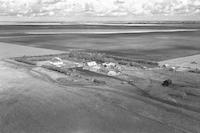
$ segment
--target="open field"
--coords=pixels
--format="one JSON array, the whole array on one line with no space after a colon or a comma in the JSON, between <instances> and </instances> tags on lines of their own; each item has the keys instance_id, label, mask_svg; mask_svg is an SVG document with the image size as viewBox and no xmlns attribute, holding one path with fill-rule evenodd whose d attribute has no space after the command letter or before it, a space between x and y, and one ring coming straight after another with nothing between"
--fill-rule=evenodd
<instances>
[{"instance_id":1,"label":"open field","mask_svg":"<svg viewBox=\"0 0 200 133\"><path fill-rule=\"evenodd\" d=\"M169 60L167 60L159 62L160 66L161 65L167 64L171 66L178 67L178 68L184 70L184 69L188 70L186 69L191 69L195 70L196 69L200 70L200 55L192 55L194 56L189 56L185 57L177 58Z\"/></svg>"},{"instance_id":2,"label":"open field","mask_svg":"<svg viewBox=\"0 0 200 133\"><path fill-rule=\"evenodd\" d=\"M165 64L187 66L195 68L199 66L199 55L195 55L200 53L199 37L200 31L194 31L167 33L123 34L55 34L51 35L47 34L29 34L25 33L36 28L50 28L48 31L52 32L59 27L38 26L20 26L0 27L1 33L0 42L0 133L95 133L173 133L199 133L200 129L200 74L183 71L171 71L158 66L158 63ZM197 25L188 29L200 29ZM83 29L91 28L91 26L87 27L83 26ZM67 28L61 25L60 29ZM111 27L115 29L123 27ZM195 61L198 64L190 64ZM163 27L166 29L172 28L170 27ZM92 27L96 30L96 25ZM193 56L184 57L188 55L193 55ZM125 27L128 29L132 27Z\"/></svg>"},{"instance_id":3,"label":"open field","mask_svg":"<svg viewBox=\"0 0 200 133\"><path fill-rule=\"evenodd\" d=\"M7 133L11 132L20 133L24 132L33 133L53 133L57 132L61 133L70 132L68 133L81 132L114 133L128 132L142 133L158 133L162 132L171 133L197 133L200 129L200 98L199 100L200 92L199 87L200 75L195 73L171 72L156 67L152 68L142 68L141 64L129 65L132 60L121 57L126 63L118 64L121 58L113 56L105 56L108 58L99 58L98 56L103 57L102 53L93 53L83 54L75 51L76 55L68 53L59 55L58 53L55 57L60 57L66 64L62 67L54 65L43 66L37 65L37 62L51 61L54 57L53 55L41 56L29 56L21 57L22 61L17 62L14 60L8 59L0 62L0 88L0 129L1 133ZM111 61L116 63L120 68L120 74L115 76L109 76L104 72L88 69L76 68L71 64L76 63L89 62L96 59L99 64L105 61ZM173 81L172 85L166 86L162 86L162 82L167 79L171 79ZM23 62L24 59L35 63L29 63Z\"/></svg>"},{"instance_id":4,"label":"open field","mask_svg":"<svg viewBox=\"0 0 200 133\"><path fill-rule=\"evenodd\" d=\"M4 43L0 42L0 59L15 57L22 56L31 56L51 54L55 54L64 53L61 51L55 50L51 50L39 48L33 48L25 46L21 46L13 44Z\"/></svg>"},{"instance_id":5,"label":"open field","mask_svg":"<svg viewBox=\"0 0 200 133\"><path fill-rule=\"evenodd\" d=\"M0 42L4 42L17 44L27 46L43 48L68 51L70 49L93 49L105 52L116 55L124 56L139 59L147 59L156 61L160 61L170 59L187 56L191 55L200 54L200 44L199 46L200 38L200 28L199 24L188 24L158 25L145 25L137 26L125 25L127 26L119 25L48 25L14 25L0 26ZM111 31L115 31L115 34L109 33ZM151 31L157 31L155 32L149 32Z\"/></svg>"}]
</instances>

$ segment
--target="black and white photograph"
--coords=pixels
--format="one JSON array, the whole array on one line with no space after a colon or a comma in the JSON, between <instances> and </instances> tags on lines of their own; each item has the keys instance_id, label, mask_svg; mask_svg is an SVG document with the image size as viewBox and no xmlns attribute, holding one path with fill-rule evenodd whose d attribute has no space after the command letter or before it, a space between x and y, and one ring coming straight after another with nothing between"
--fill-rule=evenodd
<instances>
[{"instance_id":1,"label":"black and white photograph","mask_svg":"<svg viewBox=\"0 0 200 133\"><path fill-rule=\"evenodd\" d=\"M200 133L200 0L0 0L0 133Z\"/></svg>"}]
</instances>

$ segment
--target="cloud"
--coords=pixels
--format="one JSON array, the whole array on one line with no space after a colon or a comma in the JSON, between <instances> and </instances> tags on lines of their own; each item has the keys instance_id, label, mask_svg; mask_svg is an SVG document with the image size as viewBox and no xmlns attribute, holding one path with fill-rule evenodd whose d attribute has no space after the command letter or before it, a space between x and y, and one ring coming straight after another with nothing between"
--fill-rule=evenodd
<instances>
[{"instance_id":1,"label":"cloud","mask_svg":"<svg viewBox=\"0 0 200 133\"><path fill-rule=\"evenodd\" d=\"M200 14L200 0L0 0L0 15L15 16L59 16L78 15L82 14L82 15L105 16L113 16L134 15L152 15L157 14L162 15L189 14Z\"/></svg>"}]
</instances>

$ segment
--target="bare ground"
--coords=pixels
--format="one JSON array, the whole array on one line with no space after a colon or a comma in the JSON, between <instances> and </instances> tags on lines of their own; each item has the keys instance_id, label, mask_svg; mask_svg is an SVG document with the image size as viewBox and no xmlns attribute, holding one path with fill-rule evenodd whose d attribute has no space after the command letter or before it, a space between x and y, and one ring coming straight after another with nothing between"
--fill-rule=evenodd
<instances>
[{"instance_id":1,"label":"bare ground","mask_svg":"<svg viewBox=\"0 0 200 133\"><path fill-rule=\"evenodd\" d=\"M169 65L183 68L187 68L196 69L196 68L200 69L200 56L199 54L197 55L190 56L178 58L167 60L166 60L159 62L160 65L169 64Z\"/></svg>"},{"instance_id":2,"label":"bare ground","mask_svg":"<svg viewBox=\"0 0 200 133\"><path fill-rule=\"evenodd\" d=\"M134 70L130 69L125 72L135 81L134 85L123 84L115 78L102 77L100 78L96 75L99 79L106 80L106 84L92 84L87 81L75 76L72 81L68 76L59 73L36 67L8 60L0 61L0 133L56 133L91 133L114 133L118 132L133 133L158 133L162 132L167 133L198 133L200 130L200 98L199 100L200 93L199 88L200 76L197 74L176 72L176 73L158 69L145 70L139 69ZM165 87L161 86L162 81L170 77L173 82L173 86ZM12 48L23 48L13 45L7 45L3 51L16 51ZM5 57L20 56L25 53L11 52ZM27 55L38 54L33 48L27 49L23 47L27 51ZM52 53L47 53L52 54L56 51L51 51ZM44 51L40 51L42 55ZM1 58L5 58L3 55Z\"/></svg>"},{"instance_id":3,"label":"bare ground","mask_svg":"<svg viewBox=\"0 0 200 133\"><path fill-rule=\"evenodd\" d=\"M36 56L40 55L53 54L59 54L64 52L56 50L51 50L40 48L33 48L25 46L21 46L13 44L6 43L0 42L0 59L7 58L22 56L26 55L27 56Z\"/></svg>"},{"instance_id":4,"label":"bare ground","mask_svg":"<svg viewBox=\"0 0 200 133\"><path fill-rule=\"evenodd\" d=\"M154 133L158 133L162 132L171 133L187 132L196 133L200 130L200 125L199 112L195 112L191 110L170 105L164 102L143 96L137 93L137 87L126 85L120 86L118 82L112 80L110 85L106 86L102 85L89 85L85 86L81 85L75 85L68 83L68 85L63 85L55 83L53 78L49 76L48 72L45 72L41 70L25 66L21 66L11 63L0 61L0 71L1 75L0 80L1 89L0 94L0 129L1 133L56 133L63 133L67 132L71 133L78 132L85 133L83 132L112 133L117 132ZM150 83L149 81L140 80L139 84ZM146 89L149 85L147 84L142 88ZM147 73L145 74L148 76L153 73ZM54 77L59 75L54 72ZM155 95L154 90L152 90L152 94ZM137 74L142 76L140 72Z\"/></svg>"}]
</instances>

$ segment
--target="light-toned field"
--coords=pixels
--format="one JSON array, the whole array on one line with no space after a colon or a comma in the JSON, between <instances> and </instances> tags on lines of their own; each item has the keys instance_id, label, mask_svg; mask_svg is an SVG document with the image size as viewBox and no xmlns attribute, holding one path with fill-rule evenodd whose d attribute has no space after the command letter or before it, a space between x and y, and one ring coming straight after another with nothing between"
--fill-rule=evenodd
<instances>
[{"instance_id":1,"label":"light-toned field","mask_svg":"<svg viewBox=\"0 0 200 133\"><path fill-rule=\"evenodd\" d=\"M7 58L15 57L24 56L24 55L27 56L36 56L40 55L55 54L64 53L61 51L55 50L51 50L40 48L36 48L24 46L17 45L13 44L5 43L0 42L0 59Z\"/></svg>"},{"instance_id":2,"label":"light-toned field","mask_svg":"<svg viewBox=\"0 0 200 133\"><path fill-rule=\"evenodd\" d=\"M185 68L186 70L187 68L196 69L196 68L200 69L200 55L192 55L194 56L190 56L178 58L167 60L159 62L160 65L169 64L171 66L179 67L183 69Z\"/></svg>"}]
</instances>

